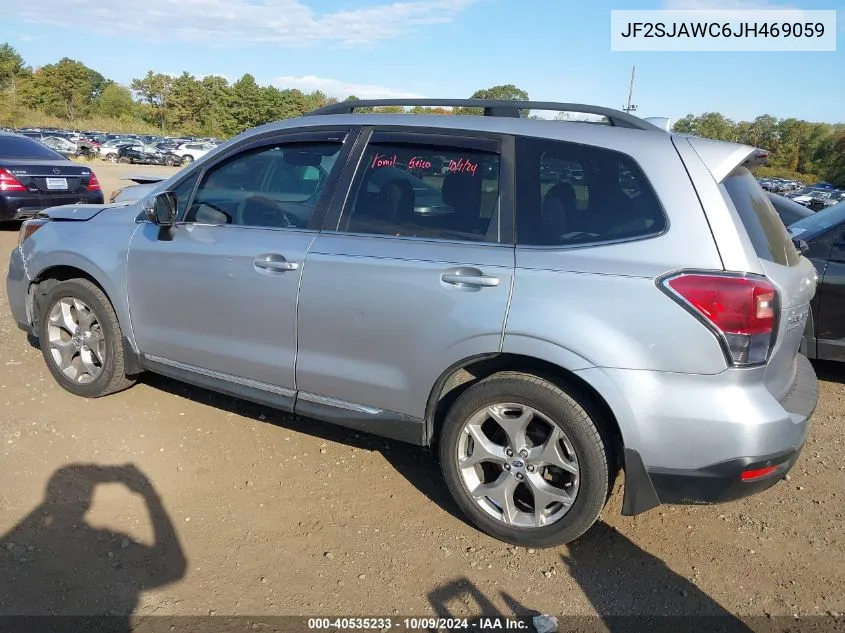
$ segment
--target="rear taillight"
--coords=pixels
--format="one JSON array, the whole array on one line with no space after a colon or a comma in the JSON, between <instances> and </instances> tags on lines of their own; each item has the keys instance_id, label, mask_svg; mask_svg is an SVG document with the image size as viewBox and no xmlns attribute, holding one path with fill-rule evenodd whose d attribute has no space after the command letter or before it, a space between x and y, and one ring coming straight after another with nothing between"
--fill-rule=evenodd
<instances>
[{"instance_id":1,"label":"rear taillight","mask_svg":"<svg viewBox=\"0 0 845 633\"><path fill-rule=\"evenodd\" d=\"M99 182L96 176L92 170L90 175L88 187L88 191L101 191L101 187Z\"/></svg>"},{"instance_id":2,"label":"rear taillight","mask_svg":"<svg viewBox=\"0 0 845 633\"><path fill-rule=\"evenodd\" d=\"M25 220L22 224L19 233L18 245L24 244L22 243L50 220L43 218L36 218L34 219Z\"/></svg>"},{"instance_id":3,"label":"rear taillight","mask_svg":"<svg viewBox=\"0 0 845 633\"><path fill-rule=\"evenodd\" d=\"M778 294L776 288L764 278L727 275L723 274L682 273L662 280L661 288L714 331L721 341L731 364L735 366L748 366L767 362L775 339L778 304Z\"/></svg>"},{"instance_id":4,"label":"rear taillight","mask_svg":"<svg viewBox=\"0 0 845 633\"><path fill-rule=\"evenodd\" d=\"M5 169L0 168L0 191L5 192L24 192L28 190L20 181Z\"/></svg>"}]
</instances>

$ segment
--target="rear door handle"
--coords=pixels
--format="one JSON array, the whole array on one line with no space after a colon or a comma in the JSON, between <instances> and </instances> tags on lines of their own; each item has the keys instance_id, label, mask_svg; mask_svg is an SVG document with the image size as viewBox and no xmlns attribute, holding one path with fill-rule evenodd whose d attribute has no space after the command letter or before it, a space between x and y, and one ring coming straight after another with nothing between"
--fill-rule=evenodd
<instances>
[{"instance_id":1,"label":"rear door handle","mask_svg":"<svg viewBox=\"0 0 845 633\"><path fill-rule=\"evenodd\" d=\"M272 253L261 255L255 258L254 263L255 267L259 269L282 272L296 270L300 267L298 262L288 261L280 254Z\"/></svg>"},{"instance_id":2,"label":"rear door handle","mask_svg":"<svg viewBox=\"0 0 845 633\"><path fill-rule=\"evenodd\" d=\"M460 268L446 271L441 274L441 280L445 283L461 287L493 287L498 286L500 282L500 278L485 275L482 271L474 268Z\"/></svg>"}]
</instances>

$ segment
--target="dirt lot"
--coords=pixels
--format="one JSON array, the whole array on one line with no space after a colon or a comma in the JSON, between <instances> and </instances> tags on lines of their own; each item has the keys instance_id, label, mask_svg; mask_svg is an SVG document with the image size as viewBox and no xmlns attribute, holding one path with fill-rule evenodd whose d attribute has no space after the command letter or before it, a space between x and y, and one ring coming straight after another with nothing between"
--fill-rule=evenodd
<instances>
[{"instance_id":1,"label":"dirt lot","mask_svg":"<svg viewBox=\"0 0 845 633\"><path fill-rule=\"evenodd\" d=\"M119 395L89 402L66 393L53 382L41 357L8 315L4 286L0 293L0 409L0 613L14 612L22 605L31 613L117 610L148 614L347 615L474 614L496 610L506 614L665 614L816 615L845 613L845 448L843 415L845 368L821 364L822 392L809 443L788 480L752 499L711 507L662 507L635 518L621 518L619 494L607 506L602 522L571 547L535 551L507 547L464 524L441 483L435 461L420 449L285 415L154 376ZM162 171L155 168L94 165L106 193L116 187L119 173ZM0 272L3 276L18 233L0 229Z\"/></svg>"}]
</instances>

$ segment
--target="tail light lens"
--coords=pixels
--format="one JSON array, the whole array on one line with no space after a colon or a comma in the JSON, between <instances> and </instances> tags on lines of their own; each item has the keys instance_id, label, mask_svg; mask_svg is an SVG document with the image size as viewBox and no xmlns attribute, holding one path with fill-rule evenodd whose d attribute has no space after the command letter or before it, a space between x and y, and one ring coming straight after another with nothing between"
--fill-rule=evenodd
<instances>
[{"instance_id":1,"label":"tail light lens","mask_svg":"<svg viewBox=\"0 0 845 633\"><path fill-rule=\"evenodd\" d=\"M663 280L661 288L712 329L720 339L733 366L750 366L767 362L775 340L778 308L778 294L776 288L765 279L717 274L682 273Z\"/></svg>"},{"instance_id":2,"label":"tail light lens","mask_svg":"<svg viewBox=\"0 0 845 633\"><path fill-rule=\"evenodd\" d=\"M5 169L0 168L0 191L5 192L24 192L28 190L20 181Z\"/></svg>"},{"instance_id":3,"label":"tail light lens","mask_svg":"<svg viewBox=\"0 0 845 633\"><path fill-rule=\"evenodd\" d=\"M49 221L49 219L43 218L37 218L26 220L22 223L19 233L18 245L20 246L23 242Z\"/></svg>"},{"instance_id":4,"label":"tail light lens","mask_svg":"<svg viewBox=\"0 0 845 633\"><path fill-rule=\"evenodd\" d=\"M101 187L99 182L94 172L92 171L89 178L88 191L101 191Z\"/></svg>"}]
</instances>

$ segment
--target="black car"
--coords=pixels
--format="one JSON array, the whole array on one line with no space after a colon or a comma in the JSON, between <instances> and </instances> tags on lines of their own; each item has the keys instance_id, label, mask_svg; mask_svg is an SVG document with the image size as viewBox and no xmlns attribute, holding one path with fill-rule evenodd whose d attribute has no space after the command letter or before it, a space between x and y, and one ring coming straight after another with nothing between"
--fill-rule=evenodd
<instances>
[{"instance_id":1,"label":"black car","mask_svg":"<svg viewBox=\"0 0 845 633\"><path fill-rule=\"evenodd\" d=\"M33 216L39 211L49 207L74 204L102 204L104 200L100 185L94 173L89 167L75 163L37 141L18 134L0 133L0 221L17 220Z\"/></svg>"},{"instance_id":2,"label":"black car","mask_svg":"<svg viewBox=\"0 0 845 633\"><path fill-rule=\"evenodd\" d=\"M163 150L153 146L123 146L118 149L117 156L117 162L123 163L174 166L181 164L182 157L169 151Z\"/></svg>"},{"instance_id":3,"label":"black car","mask_svg":"<svg viewBox=\"0 0 845 633\"><path fill-rule=\"evenodd\" d=\"M810 358L840 361L845 361L845 201L815 213L787 227L794 241L816 268L819 280L815 295L810 304L811 314L805 332L806 355Z\"/></svg>"}]
</instances>

